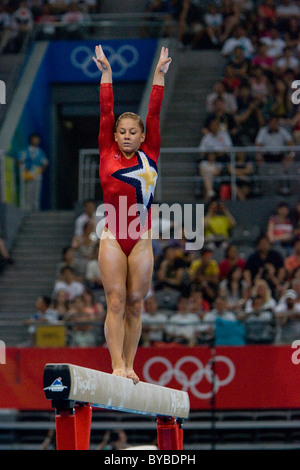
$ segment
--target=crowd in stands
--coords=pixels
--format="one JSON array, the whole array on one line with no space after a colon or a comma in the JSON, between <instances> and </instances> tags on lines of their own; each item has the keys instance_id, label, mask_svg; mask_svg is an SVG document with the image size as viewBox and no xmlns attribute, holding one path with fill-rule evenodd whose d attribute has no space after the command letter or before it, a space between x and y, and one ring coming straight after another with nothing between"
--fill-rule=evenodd
<instances>
[{"instance_id":1,"label":"crowd in stands","mask_svg":"<svg viewBox=\"0 0 300 470\"><path fill-rule=\"evenodd\" d=\"M292 342L300 332L300 202L289 208L285 202L280 202L266 222L267 230L260 233L256 241L250 246L247 255L239 253L239 245L233 242L232 236L237 223L223 202L211 201L211 212L207 211L204 224L205 232L205 244L200 251L186 250L186 238L178 239L174 234L167 240L162 237L154 241L154 274L151 288L144 301L142 334L140 344L144 346L167 344L190 345L207 344L214 340L218 344L278 344ZM74 225L74 236L69 246L63 247L61 261L58 265L51 296L38 296L36 311L25 323L33 340L36 326L41 323L54 324L61 323L66 325L69 330L68 344L74 346L92 346L105 344L103 329L106 312L106 303L97 261L99 242L96 234L95 201L84 202L84 210L77 218Z\"/></svg>"},{"instance_id":2,"label":"crowd in stands","mask_svg":"<svg viewBox=\"0 0 300 470\"><path fill-rule=\"evenodd\" d=\"M203 179L202 194L207 201L217 192L221 197L220 191L233 174L237 179L236 197L241 200L260 193L261 184L254 184L255 176L259 176L265 163L280 163L281 178L277 173L280 195L288 195L292 193L289 176L293 173L294 164L299 160L299 154L292 151L282 151L281 147L299 145L299 105L292 97L293 90L292 83L298 79L300 70L300 5L298 1L286 0L278 2L274 0L258 1L237 1L228 0L215 3L212 9L217 31L208 38L212 46L217 49L225 62L222 74L214 84L207 97L205 106L206 116L201 128L199 147L201 158L198 162L198 173ZM229 151L232 146L248 146L257 147L257 151L236 153L237 164L233 167L230 163ZM203 27L203 36L196 46L186 41L186 47L200 48L207 44L207 30ZM274 147L269 151L264 151L263 147Z\"/></svg>"}]
</instances>

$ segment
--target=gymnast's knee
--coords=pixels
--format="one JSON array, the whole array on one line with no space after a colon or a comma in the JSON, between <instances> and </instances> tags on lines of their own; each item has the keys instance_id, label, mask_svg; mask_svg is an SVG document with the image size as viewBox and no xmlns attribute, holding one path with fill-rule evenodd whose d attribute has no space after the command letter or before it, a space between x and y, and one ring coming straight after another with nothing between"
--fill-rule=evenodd
<instances>
[{"instance_id":1,"label":"gymnast's knee","mask_svg":"<svg viewBox=\"0 0 300 470\"><path fill-rule=\"evenodd\" d=\"M144 296L139 292L133 291L129 291L131 292L127 292L126 299L126 312L127 316L128 314L135 317L140 317L141 315L143 304Z\"/></svg>"},{"instance_id":2,"label":"gymnast's knee","mask_svg":"<svg viewBox=\"0 0 300 470\"><path fill-rule=\"evenodd\" d=\"M114 315L122 315L123 317L125 307L126 293L124 289L115 289L110 292L106 293L106 297L107 305L108 312Z\"/></svg>"}]
</instances>

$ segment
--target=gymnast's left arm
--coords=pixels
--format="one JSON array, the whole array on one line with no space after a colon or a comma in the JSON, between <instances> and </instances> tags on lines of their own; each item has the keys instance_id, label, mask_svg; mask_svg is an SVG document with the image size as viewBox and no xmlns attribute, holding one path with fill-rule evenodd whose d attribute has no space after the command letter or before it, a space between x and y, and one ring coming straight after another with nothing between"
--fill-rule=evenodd
<instances>
[{"instance_id":1,"label":"gymnast's left arm","mask_svg":"<svg viewBox=\"0 0 300 470\"><path fill-rule=\"evenodd\" d=\"M160 112L164 93L165 75L167 72L172 59L168 55L168 49L163 47L162 47L160 56L154 73L152 90L149 101L149 107L146 122L146 136L145 145L152 148L151 149L152 156L157 160L160 152Z\"/></svg>"}]
</instances>

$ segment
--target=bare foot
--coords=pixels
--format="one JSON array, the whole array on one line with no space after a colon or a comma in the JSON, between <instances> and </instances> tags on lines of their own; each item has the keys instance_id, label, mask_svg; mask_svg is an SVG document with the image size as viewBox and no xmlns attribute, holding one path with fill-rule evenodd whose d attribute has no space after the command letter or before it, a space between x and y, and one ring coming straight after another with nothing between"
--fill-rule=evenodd
<instances>
[{"instance_id":1,"label":"bare foot","mask_svg":"<svg viewBox=\"0 0 300 470\"><path fill-rule=\"evenodd\" d=\"M112 375L118 376L126 378L127 376L127 375L124 369L122 368L118 368L113 370Z\"/></svg>"},{"instance_id":2,"label":"bare foot","mask_svg":"<svg viewBox=\"0 0 300 470\"><path fill-rule=\"evenodd\" d=\"M135 385L136 384L139 382L139 378L136 374L133 369L126 369L126 374L127 378L132 379Z\"/></svg>"}]
</instances>

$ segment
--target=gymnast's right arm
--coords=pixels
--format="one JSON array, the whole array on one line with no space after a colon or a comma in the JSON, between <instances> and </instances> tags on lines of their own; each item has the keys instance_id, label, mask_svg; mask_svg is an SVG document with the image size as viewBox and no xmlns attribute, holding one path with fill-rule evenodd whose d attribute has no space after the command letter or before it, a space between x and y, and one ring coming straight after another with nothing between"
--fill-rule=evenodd
<instances>
[{"instance_id":1,"label":"gymnast's right arm","mask_svg":"<svg viewBox=\"0 0 300 470\"><path fill-rule=\"evenodd\" d=\"M96 58L92 57L101 73L102 73L100 87L100 126L98 140L100 155L103 149L108 147L114 143L114 127L115 119L113 111L114 103L112 84L112 72L111 67L102 49L101 45L95 47Z\"/></svg>"}]
</instances>

